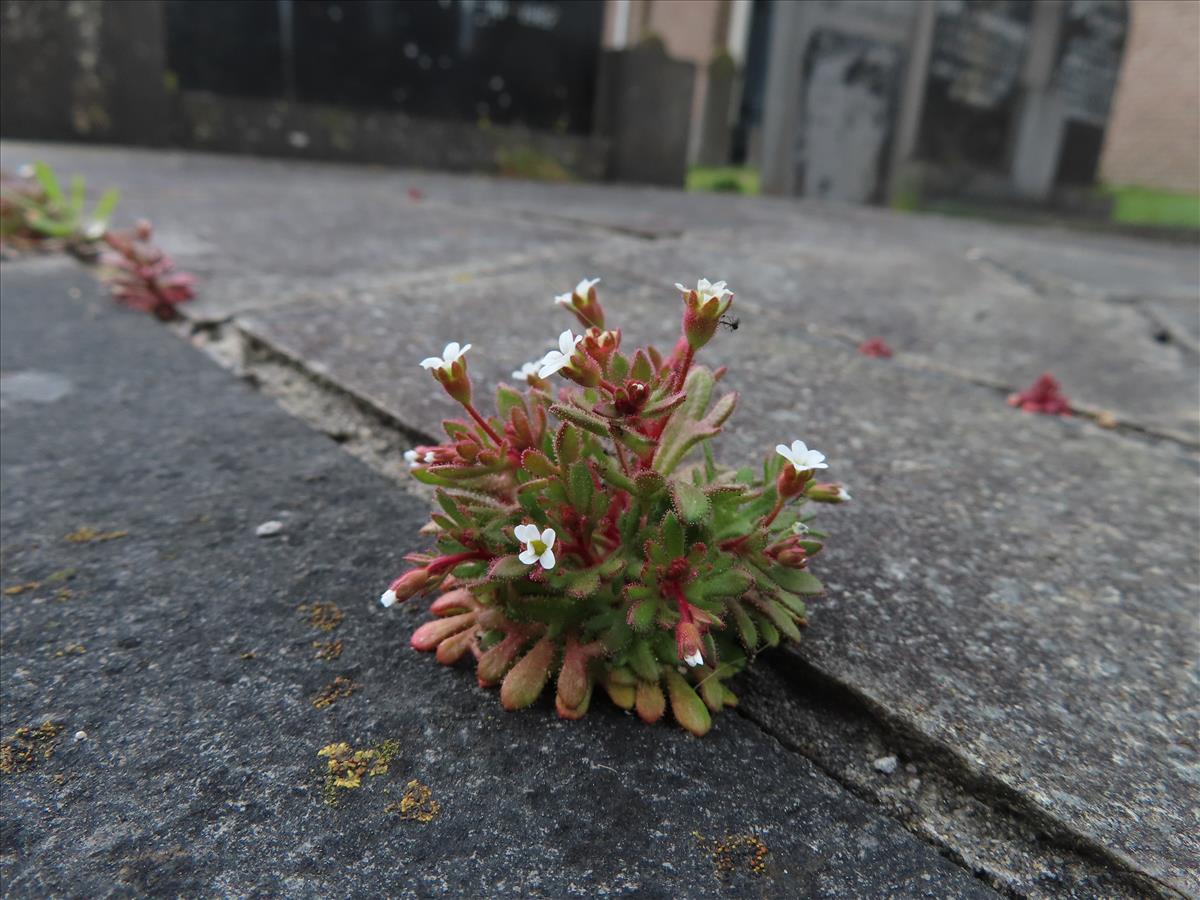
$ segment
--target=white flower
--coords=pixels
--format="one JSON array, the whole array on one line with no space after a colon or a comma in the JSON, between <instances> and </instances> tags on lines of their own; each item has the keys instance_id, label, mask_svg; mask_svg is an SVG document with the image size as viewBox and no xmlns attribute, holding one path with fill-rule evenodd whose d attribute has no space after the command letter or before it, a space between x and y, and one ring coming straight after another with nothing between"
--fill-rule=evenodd
<instances>
[{"instance_id":1,"label":"white flower","mask_svg":"<svg viewBox=\"0 0 1200 900\"><path fill-rule=\"evenodd\" d=\"M790 462L797 472L828 468L823 454L818 451L808 449L804 442L797 440L792 443L790 449L784 444L777 445L776 452Z\"/></svg>"},{"instance_id":2,"label":"white flower","mask_svg":"<svg viewBox=\"0 0 1200 900\"><path fill-rule=\"evenodd\" d=\"M576 285L573 292L563 293L555 297L555 302L561 305L570 306L573 304L573 297L577 296L586 301L590 291L601 279L597 277L592 279L584 278Z\"/></svg>"},{"instance_id":3,"label":"white flower","mask_svg":"<svg viewBox=\"0 0 1200 900\"><path fill-rule=\"evenodd\" d=\"M511 377L522 381L526 381L532 376L536 376L543 362L544 358L524 363L521 368L512 372Z\"/></svg>"},{"instance_id":4,"label":"white flower","mask_svg":"<svg viewBox=\"0 0 1200 900\"><path fill-rule=\"evenodd\" d=\"M430 357L421 361L420 365L424 368L429 369L438 368L447 370L473 346L469 343L460 347L457 342L452 342L446 345L442 357Z\"/></svg>"},{"instance_id":5,"label":"white flower","mask_svg":"<svg viewBox=\"0 0 1200 900\"><path fill-rule=\"evenodd\" d=\"M706 278L699 278L696 289L699 303L703 304L712 297L722 300L728 295L732 295L731 291L726 288L726 282L722 281L711 283ZM675 283L676 288L686 295L690 293L690 289L679 283Z\"/></svg>"},{"instance_id":6,"label":"white flower","mask_svg":"<svg viewBox=\"0 0 1200 900\"><path fill-rule=\"evenodd\" d=\"M380 600L381 605L386 608L390 607L397 602L397 596L394 590L389 589L381 595Z\"/></svg>"},{"instance_id":7,"label":"white flower","mask_svg":"<svg viewBox=\"0 0 1200 900\"><path fill-rule=\"evenodd\" d=\"M556 534L553 529L547 528L540 532L537 526L531 523L526 523L516 527L513 534L524 546L518 558L523 563L530 565L538 561L545 570L553 569L556 561L552 548L556 539Z\"/></svg>"},{"instance_id":8,"label":"white flower","mask_svg":"<svg viewBox=\"0 0 1200 900\"><path fill-rule=\"evenodd\" d=\"M810 532L809 526L803 522L798 521L792 524L792 532L797 535L804 535Z\"/></svg>"},{"instance_id":9,"label":"white flower","mask_svg":"<svg viewBox=\"0 0 1200 900\"><path fill-rule=\"evenodd\" d=\"M851 500L851 496L844 487L839 487L838 492L838 499L842 502L847 502Z\"/></svg>"},{"instance_id":10,"label":"white flower","mask_svg":"<svg viewBox=\"0 0 1200 900\"><path fill-rule=\"evenodd\" d=\"M559 335L559 349L549 351L542 360L537 375L544 379L556 373L569 364L576 345L582 340L582 336L574 336L570 328Z\"/></svg>"},{"instance_id":11,"label":"white flower","mask_svg":"<svg viewBox=\"0 0 1200 900\"><path fill-rule=\"evenodd\" d=\"M695 666L702 665L704 661L702 654L698 650L690 655L685 657L684 662L693 667Z\"/></svg>"}]
</instances>

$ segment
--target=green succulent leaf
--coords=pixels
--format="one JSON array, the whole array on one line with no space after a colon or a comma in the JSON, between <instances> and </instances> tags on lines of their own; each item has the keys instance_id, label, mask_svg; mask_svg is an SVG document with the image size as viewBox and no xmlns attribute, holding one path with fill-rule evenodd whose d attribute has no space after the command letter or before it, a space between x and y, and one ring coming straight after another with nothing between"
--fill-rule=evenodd
<instances>
[{"instance_id":1,"label":"green succulent leaf","mask_svg":"<svg viewBox=\"0 0 1200 900\"><path fill-rule=\"evenodd\" d=\"M669 484L674 510L682 521L693 525L702 524L708 520L712 512L712 506L707 496L702 489L692 484L674 478Z\"/></svg>"}]
</instances>

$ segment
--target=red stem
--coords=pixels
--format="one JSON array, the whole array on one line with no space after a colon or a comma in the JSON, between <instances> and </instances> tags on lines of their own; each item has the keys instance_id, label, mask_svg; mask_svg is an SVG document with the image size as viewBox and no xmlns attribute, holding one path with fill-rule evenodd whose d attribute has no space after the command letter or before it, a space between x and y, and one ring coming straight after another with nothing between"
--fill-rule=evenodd
<instances>
[{"instance_id":1,"label":"red stem","mask_svg":"<svg viewBox=\"0 0 1200 900\"><path fill-rule=\"evenodd\" d=\"M494 430L470 403L463 404L467 411L485 432L495 443L498 447L502 445L502 440Z\"/></svg>"},{"instance_id":2,"label":"red stem","mask_svg":"<svg viewBox=\"0 0 1200 900\"><path fill-rule=\"evenodd\" d=\"M435 560L426 567L430 575L436 575L453 568L465 561L484 558L484 554L480 551L474 550L451 555L443 556Z\"/></svg>"},{"instance_id":3,"label":"red stem","mask_svg":"<svg viewBox=\"0 0 1200 900\"><path fill-rule=\"evenodd\" d=\"M676 372L676 376L672 391L677 392L683 388L688 372L693 361L695 351L691 344L688 343L683 360Z\"/></svg>"}]
</instances>

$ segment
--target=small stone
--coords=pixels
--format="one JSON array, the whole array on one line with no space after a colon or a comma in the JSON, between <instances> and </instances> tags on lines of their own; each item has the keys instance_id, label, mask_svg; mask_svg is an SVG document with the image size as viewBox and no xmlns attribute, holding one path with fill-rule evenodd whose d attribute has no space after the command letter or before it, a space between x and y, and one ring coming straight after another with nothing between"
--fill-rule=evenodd
<instances>
[{"instance_id":1,"label":"small stone","mask_svg":"<svg viewBox=\"0 0 1200 900\"><path fill-rule=\"evenodd\" d=\"M270 520L259 525L255 530L256 537L269 537L281 533L284 527L283 523L277 520Z\"/></svg>"},{"instance_id":2,"label":"small stone","mask_svg":"<svg viewBox=\"0 0 1200 900\"><path fill-rule=\"evenodd\" d=\"M918 767L913 763L909 763L904 766L906 772L911 775L915 775L918 774Z\"/></svg>"},{"instance_id":3,"label":"small stone","mask_svg":"<svg viewBox=\"0 0 1200 900\"><path fill-rule=\"evenodd\" d=\"M74 735L74 742L80 742L86 740L88 737L87 732L83 730L78 730Z\"/></svg>"},{"instance_id":4,"label":"small stone","mask_svg":"<svg viewBox=\"0 0 1200 900\"><path fill-rule=\"evenodd\" d=\"M873 760L873 767L878 771L884 774L890 775L894 773L898 766L898 758L894 755L890 755Z\"/></svg>"}]
</instances>

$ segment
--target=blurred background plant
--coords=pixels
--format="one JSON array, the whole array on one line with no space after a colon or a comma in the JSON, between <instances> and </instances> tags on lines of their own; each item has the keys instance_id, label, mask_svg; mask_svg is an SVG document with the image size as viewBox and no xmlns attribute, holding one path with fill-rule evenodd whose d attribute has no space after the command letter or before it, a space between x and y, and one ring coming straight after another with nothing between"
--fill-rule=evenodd
<instances>
[{"instance_id":1,"label":"blurred background plant","mask_svg":"<svg viewBox=\"0 0 1200 900\"><path fill-rule=\"evenodd\" d=\"M58 176L50 166L42 162L36 162L12 175L4 173L0 185L0 240L18 250L38 249L49 250L63 249L86 258L94 258L98 252L98 243L104 235L120 197L119 191L114 188L106 190L89 212L87 208L87 189L84 179L78 175L71 178L68 190L64 191Z\"/></svg>"}]
</instances>

